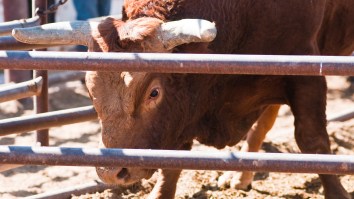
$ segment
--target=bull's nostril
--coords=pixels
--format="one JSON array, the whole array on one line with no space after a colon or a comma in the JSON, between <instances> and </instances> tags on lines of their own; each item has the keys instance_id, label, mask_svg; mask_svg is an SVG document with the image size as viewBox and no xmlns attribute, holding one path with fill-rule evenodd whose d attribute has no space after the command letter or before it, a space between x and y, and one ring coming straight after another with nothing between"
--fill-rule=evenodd
<instances>
[{"instance_id":1,"label":"bull's nostril","mask_svg":"<svg viewBox=\"0 0 354 199\"><path fill-rule=\"evenodd\" d=\"M123 167L117 175L118 180L119 179L123 179L128 177L129 173L128 174L128 169L124 168Z\"/></svg>"}]
</instances>

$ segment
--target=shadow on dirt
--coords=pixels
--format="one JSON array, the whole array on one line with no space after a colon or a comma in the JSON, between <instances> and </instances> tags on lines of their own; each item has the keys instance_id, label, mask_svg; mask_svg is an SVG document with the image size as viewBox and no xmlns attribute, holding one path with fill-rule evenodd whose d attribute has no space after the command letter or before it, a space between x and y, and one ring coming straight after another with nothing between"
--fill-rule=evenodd
<instances>
[{"instance_id":1,"label":"shadow on dirt","mask_svg":"<svg viewBox=\"0 0 354 199\"><path fill-rule=\"evenodd\" d=\"M265 151L271 153L283 153L275 146L271 144L273 143L267 142L263 142L262 146L261 148Z\"/></svg>"},{"instance_id":2,"label":"shadow on dirt","mask_svg":"<svg viewBox=\"0 0 354 199\"><path fill-rule=\"evenodd\" d=\"M34 191L15 191L13 192L9 192L10 195L21 198L24 197L34 195L38 193Z\"/></svg>"},{"instance_id":3,"label":"shadow on dirt","mask_svg":"<svg viewBox=\"0 0 354 199\"><path fill-rule=\"evenodd\" d=\"M282 197L286 199L303 199L304 197L298 194L294 195L283 195Z\"/></svg>"},{"instance_id":4,"label":"shadow on dirt","mask_svg":"<svg viewBox=\"0 0 354 199\"><path fill-rule=\"evenodd\" d=\"M6 177L10 177L19 173L36 173L45 169L47 167L45 166L36 166L28 165L30 166L25 166L10 170L2 172L1 174L0 172L0 175L2 175Z\"/></svg>"},{"instance_id":5,"label":"shadow on dirt","mask_svg":"<svg viewBox=\"0 0 354 199\"><path fill-rule=\"evenodd\" d=\"M54 92L54 91L50 94L49 99L50 107L51 111L58 110L60 110L72 108L76 108L78 107L92 105L90 98L86 96L82 93L79 93L73 89L61 88L62 87L58 88L58 92ZM84 89L80 87L80 92L86 92L81 90L83 90Z\"/></svg>"},{"instance_id":6,"label":"shadow on dirt","mask_svg":"<svg viewBox=\"0 0 354 199\"><path fill-rule=\"evenodd\" d=\"M256 173L255 173L254 177L254 181L260 180L264 180L268 178L269 176L269 172L258 172Z\"/></svg>"},{"instance_id":7,"label":"shadow on dirt","mask_svg":"<svg viewBox=\"0 0 354 199\"><path fill-rule=\"evenodd\" d=\"M15 138L12 138L4 137L0 139L0 145L13 145L15 142Z\"/></svg>"},{"instance_id":8,"label":"shadow on dirt","mask_svg":"<svg viewBox=\"0 0 354 199\"><path fill-rule=\"evenodd\" d=\"M319 191L322 185L320 180L319 178L315 178L310 181L305 182L305 187L306 193L319 193Z\"/></svg>"},{"instance_id":9,"label":"shadow on dirt","mask_svg":"<svg viewBox=\"0 0 354 199\"><path fill-rule=\"evenodd\" d=\"M208 195L207 192L206 194L207 190L202 190L194 194L192 195L194 196L187 198L190 199L208 199Z\"/></svg>"},{"instance_id":10,"label":"shadow on dirt","mask_svg":"<svg viewBox=\"0 0 354 199\"><path fill-rule=\"evenodd\" d=\"M353 98L354 96L354 82L352 82L346 89L342 91L341 97L344 98Z\"/></svg>"},{"instance_id":11,"label":"shadow on dirt","mask_svg":"<svg viewBox=\"0 0 354 199\"><path fill-rule=\"evenodd\" d=\"M67 143L87 143L91 142L92 135L93 136L95 136L100 132L96 131L92 131L94 132L85 133L81 134L81 136L76 138L70 139L64 139L50 138L51 144L53 146L59 146L63 145Z\"/></svg>"}]
</instances>

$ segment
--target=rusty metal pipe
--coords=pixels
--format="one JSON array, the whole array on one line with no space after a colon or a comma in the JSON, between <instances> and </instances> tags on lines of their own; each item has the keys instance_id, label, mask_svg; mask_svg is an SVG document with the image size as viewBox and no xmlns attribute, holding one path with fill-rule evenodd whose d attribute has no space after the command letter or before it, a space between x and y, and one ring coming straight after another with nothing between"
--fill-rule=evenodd
<instances>
[{"instance_id":1,"label":"rusty metal pipe","mask_svg":"<svg viewBox=\"0 0 354 199\"><path fill-rule=\"evenodd\" d=\"M255 153L216 151L187 151L165 150L122 149L75 148L43 147L0 146L0 163L5 164L27 164L34 165L89 166L120 167L151 168L178 169L207 170L261 171L276 172L307 173L334 174L354 174L354 157L351 155L331 155L309 154L268 153Z\"/></svg>"},{"instance_id":2,"label":"rusty metal pipe","mask_svg":"<svg viewBox=\"0 0 354 199\"><path fill-rule=\"evenodd\" d=\"M52 127L70 124L97 119L97 114L93 106L88 106L84 107L70 109L50 112L27 116L18 117L0 120L0 136L11 135L9 134L20 133L36 130L45 129Z\"/></svg>"},{"instance_id":3,"label":"rusty metal pipe","mask_svg":"<svg viewBox=\"0 0 354 199\"><path fill-rule=\"evenodd\" d=\"M0 36L4 36L11 35L12 31L12 29L17 28L23 28L36 26L40 25L40 18L37 16L27 19L24 19L16 20L0 23Z\"/></svg>"},{"instance_id":4,"label":"rusty metal pipe","mask_svg":"<svg viewBox=\"0 0 354 199\"><path fill-rule=\"evenodd\" d=\"M11 36L2 36L4 37L0 37L0 50L27 50L36 49L47 48L57 46L62 46L60 45L50 45L42 44L44 45L38 44L34 44L36 45L22 43L17 41L16 39Z\"/></svg>"},{"instance_id":5,"label":"rusty metal pipe","mask_svg":"<svg viewBox=\"0 0 354 199\"><path fill-rule=\"evenodd\" d=\"M40 94L42 90L42 77L39 77L32 80L15 84L11 84L5 85L0 87L0 103L2 102L29 97ZM53 85L65 82L72 81L81 80L85 78L85 73L83 72L63 72L65 73L60 73L54 74L49 76L49 86L53 86Z\"/></svg>"},{"instance_id":6,"label":"rusty metal pipe","mask_svg":"<svg viewBox=\"0 0 354 199\"><path fill-rule=\"evenodd\" d=\"M49 110L49 104L48 97L49 99L48 92L48 71L44 70L36 70L32 73L34 73L34 78L39 77L43 78L42 90L41 94L34 97L34 109L36 114L47 113ZM49 130L47 129L38 129L36 135L37 139L37 143L41 143L41 146L48 146L49 144Z\"/></svg>"},{"instance_id":7,"label":"rusty metal pipe","mask_svg":"<svg viewBox=\"0 0 354 199\"><path fill-rule=\"evenodd\" d=\"M248 74L271 75L311 75L316 76L331 75L354 76L354 57L350 56L286 56L264 55L250 55L202 54L181 54L139 53L109 53L87 52L32 52L10 51L0 51L0 68L7 68L10 66L14 69L39 69L62 70L111 71L140 71L166 73L193 73L216 74Z\"/></svg>"},{"instance_id":8,"label":"rusty metal pipe","mask_svg":"<svg viewBox=\"0 0 354 199\"><path fill-rule=\"evenodd\" d=\"M48 71L46 70L35 70L33 74L34 77L39 77L40 75L43 79L43 89L40 95L35 97L34 100L34 109L37 114L40 113L44 113L48 112L49 108L48 101ZM47 129L40 129L42 130L37 130L36 138L37 142L41 144L41 146L48 146L49 144L49 130ZM33 17L35 17L37 13L36 14L37 8L40 12L46 10L48 6L47 4L47 0L32 0L32 13ZM39 15L41 25L48 23L48 19L47 15Z\"/></svg>"},{"instance_id":9,"label":"rusty metal pipe","mask_svg":"<svg viewBox=\"0 0 354 199\"><path fill-rule=\"evenodd\" d=\"M38 78L28 81L20 83L15 84L11 84L0 87L0 103L2 102L29 97L40 94L42 89L42 79L43 78L39 77Z\"/></svg>"}]
</instances>

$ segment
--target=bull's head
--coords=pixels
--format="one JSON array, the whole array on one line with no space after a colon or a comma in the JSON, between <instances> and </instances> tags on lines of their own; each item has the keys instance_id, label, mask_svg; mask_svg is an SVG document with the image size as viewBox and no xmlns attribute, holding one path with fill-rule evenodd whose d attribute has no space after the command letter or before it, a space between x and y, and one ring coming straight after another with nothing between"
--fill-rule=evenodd
<instances>
[{"instance_id":1,"label":"bull's head","mask_svg":"<svg viewBox=\"0 0 354 199\"><path fill-rule=\"evenodd\" d=\"M86 76L86 83L95 108L101 121L102 131L102 146L109 148L132 148L155 149L182 149L183 145L192 141L193 136L189 135L188 139L181 134L191 118L184 117L185 113L191 111L191 106L188 102L190 96L183 94L189 89L182 80L185 76L174 74L167 75L151 74L140 72L88 72ZM216 30L214 24L204 20L192 19L170 22L166 22L153 18L142 18L125 22L111 18L107 19L100 23L88 22L69 22L50 24L39 27L13 30L13 34L15 38L22 42L33 44L60 44L85 45L89 47L89 51L108 52L171 52L173 48L179 45L194 42L210 42L216 37ZM129 168L97 168L97 173L104 182L115 184L128 184L133 183L143 178L149 178L152 174L152 170ZM176 107L176 103L181 104Z\"/></svg>"}]
</instances>

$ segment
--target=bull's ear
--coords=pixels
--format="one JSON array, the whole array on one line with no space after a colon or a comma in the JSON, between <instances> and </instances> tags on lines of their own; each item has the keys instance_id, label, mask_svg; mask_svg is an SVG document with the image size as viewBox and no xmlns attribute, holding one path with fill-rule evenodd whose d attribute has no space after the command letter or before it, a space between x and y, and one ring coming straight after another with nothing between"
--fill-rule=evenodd
<instances>
[{"instance_id":1,"label":"bull's ear","mask_svg":"<svg viewBox=\"0 0 354 199\"><path fill-rule=\"evenodd\" d=\"M210 42L214 40L216 36L217 32L215 25L215 23L210 22L206 20L198 19L183 19L183 20L168 22L162 24L160 28L158 36L167 50L169 50L179 45L194 42Z\"/></svg>"},{"instance_id":2,"label":"bull's ear","mask_svg":"<svg viewBox=\"0 0 354 199\"><path fill-rule=\"evenodd\" d=\"M49 44L72 45L83 45L87 46L91 45L93 40L92 36L91 36L93 32L97 31L98 22L75 21L73 22L62 22L47 24L41 26L26 28L22 28L14 29L12 33L13 37L17 40L24 43L33 44Z\"/></svg>"}]
</instances>

